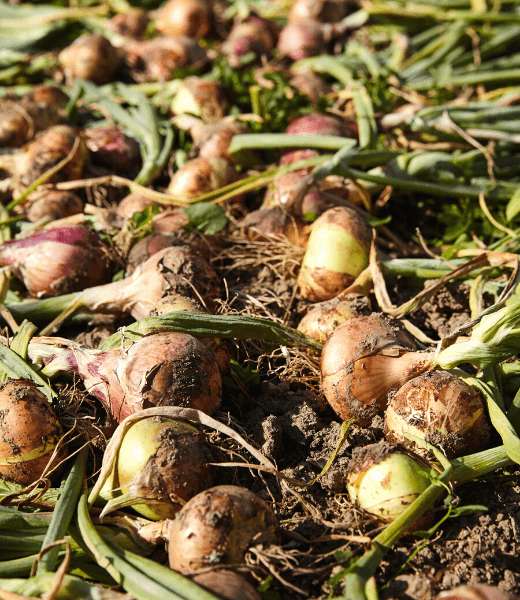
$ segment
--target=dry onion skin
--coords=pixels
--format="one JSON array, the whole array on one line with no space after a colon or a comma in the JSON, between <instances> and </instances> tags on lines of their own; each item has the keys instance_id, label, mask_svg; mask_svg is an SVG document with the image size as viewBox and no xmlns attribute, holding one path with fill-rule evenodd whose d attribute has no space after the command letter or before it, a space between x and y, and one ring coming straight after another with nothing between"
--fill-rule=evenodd
<instances>
[{"instance_id":1,"label":"dry onion skin","mask_svg":"<svg viewBox=\"0 0 520 600\"><path fill-rule=\"evenodd\" d=\"M193 581L210 591L215 593L220 597L226 600L261 600L261 596L251 584L243 577L234 571L228 570L211 570L211 571L198 574L191 577Z\"/></svg>"},{"instance_id":2,"label":"dry onion skin","mask_svg":"<svg viewBox=\"0 0 520 600\"><path fill-rule=\"evenodd\" d=\"M72 44L62 50L58 56L58 60L63 69L68 85L73 85L76 79L81 79L93 82L98 85L102 85L112 81L121 61L119 52L106 37L98 34L84 34L76 39Z\"/></svg>"},{"instance_id":3,"label":"dry onion skin","mask_svg":"<svg viewBox=\"0 0 520 600\"><path fill-rule=\"evenodd\" d=\"M65 458L66 447L59 451L53 460L52 464L48 464L63 433L61 425L54 410L45 396L32 381L21 379L15 380L11 379L0 386L0 478L23 485L28 485L39 479L47 467L51 469Z\"/></svg>"},{"instance_id":4,"label":"dry onion skin","mask_svg":"<svg viewBox=\"0 0 520 600\"><path fill-rule=\"evenodd\" d=\"M348 466L347 487L351 501L370 514L384 521L391 521L398 517L431 483L430 470L415 459L401 451L399 447L383 441L360 448L354 448L353 457Z\"/></svg>"},{"instance_id":5,"label":"dry onion skin","mask_svg":"<svg viewBox=\"0 0 520 600\"><path fill-rule=\"evenodd\" d=\"M496 587L484 584L474 584L472 585L461 585L451 590L440 592L435 598L435 600L518 600L518 596L510 594Z\"/></svg>"},{"instance_id":6,"label":"dry onion skin","mask_svg":"<svg viewBox=\"0 0 520 600\"><path fill-rule=\"evenodd\" d=\"M93 163L96 162L114 171L130 177L129 173L133 173L137 174L141 164L141 159L139 145L133 138L128 136L116 127L110 126L88 128L84 130L84 138Z\"/></svg>"},{"instance_id":7,"label":"dry onion skin","mask_svg":"<svg viewBox=\"0 0 520 600\"><path fill-rule=\"evenodd\" d=\"M325 342L335 329L342 323L352 318L365 315L368 316L371 312L370 305L370 301L368 297L356 294L350 294L344 299L335 298L331 300L323 302L311 307L308 313L303 317L298 325L297 330L321 342Z\"/></svg>"},{"instance_id":8,"label":"dry onion skin","mask_svg":"<svg viewBox=\"0 0 520 600\"><path fill-rule=\"evenodd\" d=\"M43 219L47 219L52 221L68 217L77 214L81 214L84 209L84 201L77 195L68 191L52 189L45 189L39 192L36 199L30 203L26 210L27 219L32 222L37 222Z\"/></svg>"},{"instance_id":9,"label":"dry onion skin","mask_svg":"<svg viewBox=\"0 0 520 600\"><path fill-rule=\"evenodd\" d=\"M260 239L268 239L274 236L282 236L286 238L293 244L302 248L306 248L309 236L308 226L300 217L289 215L281 206L269 209L261 209L248 213L240 223L241 231L249 240Z\"/></svg>"},{"instance_id":10,"label":"dry onion skin","mask_svg":"<svg viewBox=\"0 0 520 600\"><path fill-rule=\"evenodd\" d=\"M169 531L169 563L171 568L182 573L189 573L208 566L242 563L249 546L261 544L279 543L280 535L278 522L271 508L255 494L246 489L235 486L218 486L204 491L190 500L171 523Z\"/></svg>"},{"instance_id":11,"label":"dry onion skin","mask_svg":"<svg viewBox=\"0 0 520 600\"><path fill-rule=\"evenodd\" d=\"M385 436L388 441L401 444L421 454L421 449L412 441L406 438L405 434L416 436L443 450L449 459L478 452L486 448L490 438L491 428L486 412L484 402L480 394L476 392L464 381L447 371L438 370L426 373L405 383L392 398L385 415Z\"/></svg>"},{"instance_id":12,"label":"dry onion skin","mask_svg":"<svg viewBox=\"0 0 520 600\"><path fill-rule=\"evenodd\" d=\"M112 469L100 492L101 496L107 500L128 493L135 498L143 498L144 503L132 504L132 509L150 520L157 520L173 518L186 502L198 493L210 487L213 481L211 469L208 463L212 460L210 449L201 432L191 424L181 421L159 417L150 417L134 421L125 432Z\"/></svg>"},{"instance_id":13,"label":"dry onion skin","mask_svg":"<svg viewBox=\"0 0 520 600\"><path fill-rule=\"evenodd\" d=\"M171 35L186 36L196 38L203 38L209 33L211 22L211 6L207 0L168 0L161 8L156 11L155 18L155 29L160 33L164 35Z\"/></svg>"},{"instance_id":14,"label":"dry onion skin","mask_svg":"<svg viewBox=\"0 0 520 600\"><path fill-rule=\"evenodd\" d=\"M79 291L105 282L110 274L106 248L95 231L85 226L70 226L68 227L58 227L38 232L26 238L11 240L0 245L0 265L8 267L16 277L22 281L33 297L49 297ZM92 268L93 263L97 268Z\"/></svg>"},{"instance_id":15,"label":"dry onion skin","mask_svg":"<svg viewBox=\"0 0 520 600\"><path fill-rule=\"evenodd\" d=\"M203 125L193 133L194 140L193 149L199 156L207 158L213 156L220 157L234 163L236 158L230 156L228 152L231 141L235 135L249 133L248 127L238 121L226 117L214 123L210 123Z\"/></svg>"},{"instance_id":16,"label":"dry onion skin","mask_svg":"<svg viewBox=\"0 0 520 600\"><path fill-rule=\"evenodd\" d=\"M325 344L322 352L321 363L322 390L329 404L342 420L357 419L362 425L368 425L375 416L384 414L388 401L388 393L392 390L397 390L409 380L428 370L432 355L428 353L415 352L416 346L413 339L397 320L378 314L351 318L336 328Z\"/></svg>"},{"instance_id":17,"label":"dry onion skin","mask_svg":"<svg viewBox=\"0 0 520 600\"><path fill-rule=\"evenodd\" d=\"M357 276L368 266L372 232L366 221L353 210L345 207L338 207L327 210L313 224L298 279L299 292L305 298L313 302L323 301L333 298L352 283Z\"/></svg>"},{"instance_id":18,"label":"dry onion skin","mask_svg":"<svg viewBox=\"0 0 520 600\"><path fill-rule=\"evenodd\" d=\"M218 121L223 118L229 107L225 91L222 85L216 81L207 80L194 76L184 78L181 82L171 104L171 108L174 113L178 115L187 113L201 118L205 123L213 123Z\"/></svg>"}]
</instances>

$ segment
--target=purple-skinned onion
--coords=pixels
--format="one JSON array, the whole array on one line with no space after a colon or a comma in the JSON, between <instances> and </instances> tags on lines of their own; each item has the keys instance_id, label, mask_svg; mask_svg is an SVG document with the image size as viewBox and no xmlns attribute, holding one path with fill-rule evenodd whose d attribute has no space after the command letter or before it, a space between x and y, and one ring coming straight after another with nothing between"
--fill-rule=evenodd
<instances>
[{"instance_id":1,"label":"purple-skinned onion","mask_svg":"<svg viewBox=\"0 0 520 600\"><path fill-rule=\"evenodd\" d=\"M97 162L116 172L130 176L128 173L138 172L141 164L141 158L139 145L133 138L128 136L116 127L107 126L90 128L84 130L84 136L86 145L90 153L93 162Z\"/></svg>"}]
</instances>

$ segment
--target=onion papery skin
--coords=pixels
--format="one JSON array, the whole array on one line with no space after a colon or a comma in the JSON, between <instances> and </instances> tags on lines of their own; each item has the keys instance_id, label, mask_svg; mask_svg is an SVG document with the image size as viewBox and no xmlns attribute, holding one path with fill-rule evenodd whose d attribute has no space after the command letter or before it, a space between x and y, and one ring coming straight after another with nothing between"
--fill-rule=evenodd
<instances>
[{"instance_id":1,"label":"onion papery skin","mask_svg":"<svg viewBox=\"0 0 520 600\"><path fill-rule=\"evenodd\" d=\"M164 333L147 336L127 348L101 352L75 346L71 348L74 358L70 370L79 374L89 392L100 400L113 420L119 422L128 416L145 408L165 406L177 406L196 409L211 415L220 407L222 393L222 380L214 353L200 340L188 334L178 333Z\"/></svg>"},{"instance_id":2,"label":"onion papery skin","mask_svg":"<svg viewBox=\"0 0 520 600\"><path fill-rule=\"evenodd\" d=\"M384 442L354 449L352 460L348 466L347 487L351 501L370 514L384 521L391 521L398 517L430 484L431 480L429 469L403 452L396 446Z\"/></svg>"},{"instance_id":3,"label":"onion papery skin","mask_svg":"<svg viewBox=\"0 0 520 600\"><path fill-rule=\"evenodd\" d=\"M392 398L385 415L385 436L388 441L401 444L420 454L427 453L413 442L405 437L406 433L416 436L443 450L449 459L478 452L485 449L489 443L491 428L486 412L484 402L481 395L473 390L466 382L446 371L438 370L426 373L404 384Z\"/></svg>"},{"instance_id":4,"label":"onion papery skin","mask_svg":"<svg viewBox=\"0 0 520 600\"><path fill-rule=\"evenodd\" d=\"M202 38L208 34L210 30L211 14L211 8L207 0L168 0L156 13L155 28L158 32L164 35L175 35L186 36L196 38Z\"/></svg>"},{"instance_id":5,"label":"onion papery skin","mask_svg":"<svg viewBox=\"0 0 520 600\"><path fill-rule=\"evenodd\" d=\"M195 198L205 193L217 190L224 186L237 180L238 178L237 174L231 163L222 158L216 157L212 157L206 158L200 157L188 161L175 173L170 182L166 192L180 199L190 199Z\"/></svg>"},{"instance_id":6,"label":"onion papery skin","mask_svg":"<svg viewBox=\"0 0 520 600\"><path fill-rule=\"evenodd\" d=\"M190 500L171 523L169 531L169 564L172 569L185 573L209 566L242 563L248 548L253 544L266 543L278 543L280 538L278 522L271 508L262 500L247 489L234 486L218 486L204 491Z\"/></svg>"},{"instance_id":7,"label":"onion papery skin","mask_svg":"<svg viewBox=\"0 0 520 600\"><path fill-rule=\"evenodd\" d=\"M8 241L0 245L0 265L8 267L25 285L32 296L37 297L55 296L82 290L105 282L110 275L107 251L96 232L89 228L81 226L68 226L40 231L29 237Z\"/></svg>"},{"instance_id":8,"label":"onion papery skin","mask_svg":"<svg viewBox=\"0 0 520 600\"><path fill-rule=\"evenodd\" d=\"M213 123L218 121L223 118L229 107L224 88L218 82L206 80L195 76L187 77L180 83L179 88L173 99L171 106L172 111L177 115L188 113L202 118L205 123Z\"/></svg>"},{"instance_id":9,"label":"onion papery skin","mask_svg":"<svg viewBox=\"0 0 520 600\"><path fill-rule=\"evenodd\" d=\"M243 577L234 571L226 570L213 570L208 572L202 573L192 576L193 581L210 591L215 593L226 600L261 600L261 596L251 584Z\"/></svg>"},{"instance_id":10,"label":"onion papery skin","mask_svg":"<svg viewBox=\"0 0 520 600\"><path fill-rule=\"evenodd\" d=\"M26 214L29 221L36 222L46 218L52 221L68 217L77 214L81 214L84 209L84 202L78 195L64 190L46 189L38 194L37 199L32 202L26 210Z\"/></svg>"},{"instance_id":11,"label":"onion papery skin","mask_svg":"<svg viewBox=\"0 0 520 600\"><path fill-rule=\"evenodd\" d=\"M302 248L306 248L308 243L309 233L307 224L299 217L289 215L282 207L276 207L271 209L261 209L251 212L242 220L240 224L242 232L249 240L260 239L268 239L274 236L282 236L286 238L293 244Z\"/></svg>"},{"instance_id":12,"label":"onion papery skin","mask_svg":"<svg viewBox=\"0 0 520 600\"><path fill-rule=\"evenodd\" d=\"M440 592L435 598L435 600L517 600L518 597L505 592L496 587L484 584L475 584L473 585L461 585L451 590Z\"/></svg>"},{"instance_id":13,"label":"onion papery skin","mask_svg":"<svg viewBox=\"0 0 520 600\"><path fill-rule=\"evenodd\" d=\"M68 158L77 142L78 134L72 127L65 125L57 125L49 128L38 137L23 148L16 163L15 183L20 193L37 180L40 176L63 160ZM77 148L63 168L47 179L46 183L53 183L76 180L82 178L84 166L88 163L88 151L84 141L80 135Z\"/></svg>"},{"instance_id":14,"label":"onion papery skin","mask_svg":"<svg viewBox=\"0 0 520 600\"><path fill-rule=\"evenodd\" d=\"M0 386L0 478L23 485L28 485L39 479L47 465L63 433L61 425L54 410L45 396L32 381L21 379L16 380L10 379ZM58 465L66 456L66 447L57 453L50 467ZM24 455L28 455L26 460L20 460Z\"/></svg>"},{"instance_id":15,"label":"onion papery skin","mask_svg":"<svg viewBox=\"0 0 520 600\"><path fill-rule=\"evenodd\" d=\"M133 246L127 256L125 276L129 276L135 271L138 266L142 264L151 257L162 250L172 247L175 242L175 237L171 235L167 235L160 233L152 233L142 239Z\"/></svg>"},{"instance_id":16,"label":"onion papery skin","mask_svg":"<svg viewBox=\"0 0 520 600\"><path fill-rule=\"evenodd\" d=\"M338 207L328 210L319 217L313 224L300 272L298 278L298 285L300 293L303 297L313 302L323 301L333 298L349 285L368 265L372 233L371 229L364 220L353 210L345 207Z\"/></svg>"},{"instance_id":17,"label":"onion papery skin","mask_svg":"<svg viewBox=\"0 0 520 600\"><path fill-rule=\"evenodd\" d=\"M111 82L121 62L119 52L106 37L98 34L85 34L77 38L74 42L59 53L58 60L64 71L65 77L69 85L73 85L76 79L82 79L101 85Z\"/></svg>"},{"instance_id":18,"label":"onion papery skin","mask_svg":"<svg viewBox=\"0 0 520 600\"><path fill-rule=\"evenodd\" d=\"M152 417L135 421L124 433L114 466L100 492L101 496L107 500L128 492L136 498L143 498L144 503L131 505L134 510L150 520L159 520L172 518L190 498L212 485L211 460L211 452L201 432L195 427L185 422L159 417Z\"/></svg>"},{"instance_id":19,"label":"onion papery skin","mask_svg":"<svg viewBox=\"0 0 520 600\"><path fill-rule=\"evenodd\" d=\"M375 416L384 414L388 403L388 393L392 390L397 390L409 380L427 371L430 367L433 357L432 353L415 352L415 342L397 320L388 318L381 314L375 314L368 316L355 317L338 326L328 339L323 348L321 360L321 388L329 404L342 420L356 419L363 425L368 425Z\"/></svg>"},{"instance_id":20,"label":"onion papery skin","mask_svg":"<svg viewBox=\"0 0 520 600\"><path fill-rule=\"evenodd\" d=\"M371 313L370 306L370 301L368 297L355 294L350 294L346 299L342 300L335 298L331 300L320 303L310 308L309 312L304 316L298 325L297 330L324 343L337 327L342 323L352 318L360 316L367 316Z\"/></svg>"}]
</instances>

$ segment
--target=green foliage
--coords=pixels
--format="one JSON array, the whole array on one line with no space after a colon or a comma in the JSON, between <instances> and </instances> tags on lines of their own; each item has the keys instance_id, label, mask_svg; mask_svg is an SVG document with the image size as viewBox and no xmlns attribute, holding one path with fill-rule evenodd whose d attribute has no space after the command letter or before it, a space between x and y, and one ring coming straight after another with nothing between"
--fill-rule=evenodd
<instances>
[{"instance_id":1,"label":"green foliage","mask_svg":"<svg viewBox=\"0 0 520 600\"><path fill-rule=\"evenodd\" d=\"M182 208L189 219L189 224L185 227L190 230L194 230L211 235L219 232L223 230L227 224L228 220L224 210L218 205L207 202L199 202L192 205Z\"/></svg>"}]
</instances>

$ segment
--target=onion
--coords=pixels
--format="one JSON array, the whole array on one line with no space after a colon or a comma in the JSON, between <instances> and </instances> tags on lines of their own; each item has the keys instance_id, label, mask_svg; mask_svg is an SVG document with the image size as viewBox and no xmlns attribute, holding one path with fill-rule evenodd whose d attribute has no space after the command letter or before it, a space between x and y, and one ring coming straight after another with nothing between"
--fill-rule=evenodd
<instances>
[{"instance_id":1,"label":"onion","mask_svg":"<svg viewBox=\"0 0 520 600\"><path fill-rule=\"evenodd\" d=\"M212 123L222 118L228 110L228 104L224 88L221 84L215 81L207 80L192 76L183 79L180 83L171 105L172 110L176 115L187 113L200 117L207 123Z\"/></svg>"},{"instance_id":2,"label":"onion","mask_svg":"<svg viewBox=\"0 0 520 600\"><path fill-rule=\"evenodd\" d=\"M140 150L139 145L134 139L126 135L116 127L108 126L89 128L84 130L84 138L92 160L101 164L116 172L124 174L128 177L133 173L137 174L141 164Z\"/></svg>"},{"instance_id":3,"label":"onion","mask_svg":"<svg viewBox=\"0 0 520 600\"><path fill-rule=\"evenodd\" d=\"M131 249L127 257L127 264L125 273L125 277L131 275L139 265L143 264L149 258L161 250L174 246L174 237L160 233L152 233L135 244Z\"/></svg>"},{"instance_id":4,"label":"onion","mask_svg":"<svg viewBox=\"0 0 520 600\"><path fill-rule=\"evenodd\" d=\"M53 189L46 189L38 194L38 198L30 204L26 211L27 219L32 222L37 222L45 218L53 221L77 214L81 214L84 209L84 203L82 199L74 193L70 192Z\"/></svg>"},{"instance_id":5,"label":"onion","mask_svg":"<svg viewBox=\"0 0 520 600\"><path fill-rule=\"evenodd\" d=\"M171 523L169 531L169 564L172 569L185 573L209 566L242 563L250 546L262 543L278 543L280 534L277 520L269 505L247 489L234 486L218 486L202 492L190 500Z\"/></svg>"},{"instance_id":6,"label":"onion","mask_svg":"<svg viewBox=\"0 0 520 600\"><path fill-rule=\"evenodd\" d=\"M151 417L135 421L125 431L111 471L100 492L101 497L107 500L113 499L111 510L125 506L130 506L138 513L151 520L156 520L172 518L190 498L212 485L212 476L209 464L211 457L210 450L197 428L185 422L159 417ZM127 501L117 500L123 496Z\"/></svg>"},{"instance_id":7,"label":"onion","mask_svg":"<svg viewBox=\"0 0 520 600\"><path fill-rule=\"evenodd\" d=\"M141 41L133 40L125 43L124 48L126 55L126 60L130 68L135 68L139 72L139 78L145 81L167 81L171 80L177 69L189 67L193 69L203 68L208 60L205 50L194 39L182 36L163 36L154 39Z\"/></svg>"},{"instance_id":8,"label":"onion","mask_svg":"<svg viewBox=\"0 0 520 600\"><path fill-rule=\"evenodd\" d=\"M312 70L306 69L302 69L292 75L289 81L290 85L302 94L306 95L313 103L317 103L319 99L333 92L333 88L319 76L315 74Z\"/></svg>"},{"instance_id":9,"label":"onion","mask_svg":"<svg viewBox=\"0 0 520 600\"><path fill-rule=\"evenodd\" d=\"M121 62L119 52L106 37L98 34L85 34L77 38L74 42L59 53L58 60L64 71L65 77L69 85L73 85L76 79L82 79L101 85L111 82Z\"/></svg>"},{"instance_id":10,"label":"onion","mask_svg":"<svg viewBox=\"0 0 520 600\"><path fill-rule=\"evenodd\" d=\"M243 134L248 133L247 127L238 121L229 118L225 118L217 122L204 125L198 129L194 136L194 141L193 150L201 157L208 158L212 156L219 157L227 160L232 163L235 162L235 158L228 154L229 146L233 137L238 134Z\"/></svg>"},{"instance_id":11,"label":"onion","mask_svg":"<svg viewBox=\"0 0 520 600\"><path fill-rule=\"evenodd\" d=\"M287 57L296 61L326 53L327 49L324 30L322 26L312 21L300 21L287 24L280 33L277 45L277 49L282 57Z\"/></svg>"},{"instance_id":12,"label":"onion","mask_svg":"<svg viewBox=\"0 0 520 600\"><path fill-rule=\"evenodd\" d=\"M350 319L336 328L325 344L321 359L322 390L329 404L342 420L355 419L365 425L369 424L374 416L384 414L388 401L388 392L393 389L399 389L407 381L426 371L431 364L431 354L415 352L415 342L397 320L388 318L380 314L374 314Z\"/></svg>"},{"instance_id":13,"label":"onion","mask_svg":"<svg viewBox=\"0 0 520 600\"><path fill-rule=\"evenodd\" d=\"M462 585L448 591L440 592L435 598L435 600L514 600L518 598L493 586L482 584L474 584L472 585Z\"/></svg>"},{"instance_id":14,"label":"onion","mask_svg":"<svg viewBox=\"0 0 520 600\"><path fill-rule=\"evenodd\" d=\"M294 120L286 129L286 133L300 135L314 135L341 136L351 137L354 130L352 125L348 123L344 120L332 115L319 113L314 113L302 116Z\"/></svg>"},{"instance_id":15,"label":"onion","mask_svg":"<svg viewBox=\"0 0 520 600\"><path fill-rule=\"evenodd\" d=\"M297 22L310 20L314 20L318 22L329 23L335 23L349 14L349 2L345 0L295 0L292 4L288 16L288 22Z\"/></svg>"},{"instance_id":16,"label":"onion","mask_svg":"<svg viewBox=\"0 0 520 600\"><path fill-rule=\"evenodd\" d=\"M174 174L167 189L168 193L178 198L187 199L195 198L205 193L217 190L222 187L237 180L238 176L231 163L222 158L216 157L212 157L206 158L200 157L188 161Z\"/></svg>"},{"instance_id":17,"label":"onion","mask_svg":"<svg viewBox=\"0 0 520 600\"><path fill-rule=\"evenodd\" d=\"M49 471L65 458L66 448L62 448L53 459L51 464L48 464L63 433L60 423L51 405L45 396L32 381L21 379L8 379L0 388L0 478L23 485L29 485L41 477L44 471Z\"/></svg>"},{"instance_id":18,"label":"onion","mask_svg":"<svg viewBox=\"0 0 520 600\"><path fill-rule=\"evenodd\" d=\"M149 207L155 206L159 206L159 204L153 200L137 192L135 192L127 195L120 201L116 209L117 216L126 221L132 218L132 217L136 212L140 212Z\"/></svg>"},{"instance_id":19,"label":"onion","mask_svg":"<svg viewBox=\"0 0 520 600\"><path fill-rule=\"evenodd\" d=\"M82 177L84 167L88 160L88 151L83 140L72 127L64 125L57 125L48 129L37 138L22 149L16 160L14 176L16 180L16 185L22 190L34 183L39 177L65 159L69 158L68 162L57 172L47 179L46 183L53 183L76 180Z\"/></svg>"},{"instance_id":20,"label":"onion","mask_svg":"<svg viewBox=\"0 0 520 600\"><path fill-rule=\"evenodd\" d=\"M352 459L348 466L347 487L351 500L368 513L384 521L391 521L398 517L431 483L430 469L403 452L396 446L383 441L376 444L354 449Z\"/></svg>"},{"instance_id":21,"label":"onion","mask_svg":"<svg viewBox=\"0 0 520 600\"><path fill-rule=\"evenodd\" d=\"M150 22L150 18L146 12L138 8L130 7L123 13L117 14L108 21L107 26L113 31L123 36L134 38L141 38L143 37Z\"/></svg>"},{"instance_id":22,"label":"onion","mask_svg":"<svg viewBox=\"0 0 520 600\"><path fill-rule=\"evenodd\" d=\"M192 576L193 581L205 588L215 593L226 600L261 600L261 597L254 587L243 577L233 571L227 570L213 570L211 571L202 573Z\"/></svg>"},{"instance_id":23,"label":"onion","mask_svg":"<svg viewBox=\"0 0 520 600\"><path fill-rule=\"evenodd\" d=\"M175 35L202 38L207 35L210 29L211 7L207 0L169 0L156 12L155 29L163 35Z\"/></svg>"},{"instance_id":24,"label":"onion","mask_svg":"<svg viewBox=\"0 0 520 600\"><path fill-rule=\"evenodd\" d=\"M290 215L280 207L276 207L271 209L259 209L248 214L240 223L242 233L250 240L258 238L268 238L274 236L284 236L292 243L303 248L306 247L309 235L305 223L298 217Z\"/></svg>"},{"instance_id":25,"label":"onion","mask_svg":"<svg viewBox=\"0 0 520 600\"><path fill-rule=\"evenodd\" d=\"M254 14L251 14L247 20L235 24L221 48L221 52L225 55L231 67L235 69L242 66L242 59L248 55L254 54L257 58L264 56L269 57L277 42L278 36L278 28L274 22Z\"/></svg>"},{"instance_id":26,"label":"onion","mask_svg":"<svg viewBox=\"0 0 520 600\"><path fill-rule=\"evenodd\" d=\"M32 343L29 347L29 354L34 363L44 362L43 374L53 376L61 372L76 373L82 378L86 389L102 403L112 419L119 422L128 416L145 408L160 406L178 406L197 409L208 414L215 412L220 407L222 390L221 377L214 353L198 339L190 335L181 333L164 333L146 336L128 347L102 351L89 349L64 339L48 338L47 343Z\"/></svg>"},{"instance_id":27,"label":"onion","mask_svg":"<svg viewBox=\"0 0 520 600\"><path fill-rule=\"evenodd\" d=\"M421 454L421 449L417 444L406 438L404 434L412 434L442 449L448 458L475 453L485 449L489 441L491 429L486 413L484 403L480 393L476 393L466 382L446 371L438 370L421 375L404 384L393 397L386 411L385 422L385 435L388 441L401 444Z\"/></svg>"},{"instance_id":28,"label":"onion","mask_svg":"<svg viewBox=\"0 0 520 600\"><path fill-rule=\"evenodd\" d=\"M367 297L356 294L350 294L344 299L335 298L331 300L320 303L311 308L308 313L304 316L297 327L298 331L316 339L321 342L325 342L337 327L342 323L352 318L370 314L370 301Z\"/></svg>"},{"instance_id":29,"label":"onion","mask_svg":"<svg viewBox=\"0 0 520 600\"><path fill-rule=\"evenodd\" d=\"M26 238L8 241L0 245L0 266L9 267L12 273L24 283L31 295L37 297L54 296L81 290L85 288L97 285L107 280L109 276L109 263L106 250L99 237L91 228L79 226L60 227L38 232Z\"/></svg>"},{"instance_id":30,"label":"onion","mask_svg":"<svg viewBox=\"0 0 520 600\"><path fill-rule=\"evenodd\" d=\"M346 207L338 207L327 210L313 224L306 251L298 278L298 284L301 295L313 302L331 299L347 287L368 265L372 234L371 229L358 213Z\"/></svg>"}]
</instances>

